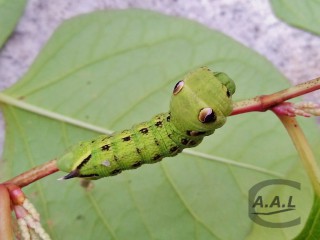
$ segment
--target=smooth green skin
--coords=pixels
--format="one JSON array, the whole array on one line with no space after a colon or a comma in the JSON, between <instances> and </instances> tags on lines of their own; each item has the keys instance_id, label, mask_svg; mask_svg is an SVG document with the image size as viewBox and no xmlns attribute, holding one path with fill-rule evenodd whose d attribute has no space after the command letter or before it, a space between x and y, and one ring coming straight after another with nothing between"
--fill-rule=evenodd
<instances>
[{"instance_id":1,"label":"smooth green skin","mask_svg":"<svg viewBox=\"0 0 320 240\"><path fill-rule=\"evenodd\" d=\"M131 129L116 133L111 136L100 136L93 140L79 143L57 161L58 167L61 171L70 172L63 178L66 179L76 177L84 177L92 179L98 179L102 177L117 175L124 170L133 169L147 163L154 163L159 161L165 157L171 157L176 155L184 149L196 146L202 141L204 137L212 134L214 130L224 125L226 118L232 111L232 101L231 97L235 90L235 84L225 73L216 73L205 67L202 67L188 74L184 79L184 84L181 90L176 94L172 95L169 112L156 115L150 121L141 123L132 127ZM199 120L199 112L205 108L211 108L214 112L216 117L214 122L204 123Z\"/></svg>"}]
</instances>

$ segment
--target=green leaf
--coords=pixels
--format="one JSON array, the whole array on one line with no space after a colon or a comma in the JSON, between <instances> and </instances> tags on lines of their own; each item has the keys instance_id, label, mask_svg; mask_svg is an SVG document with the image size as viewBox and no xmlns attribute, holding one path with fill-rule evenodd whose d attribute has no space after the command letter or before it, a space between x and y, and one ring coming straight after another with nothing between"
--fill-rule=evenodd
<instances>
[{"instance_id":1,"label":"green leaf","mask_svg":"<svg viewBox=\"0 0 320 240\"><path fill-rule=\"evenodd\" d=\"M23 12L26 2L25 0L0 0L0 48L1 48L14 29L19 19Z\"/></svg>"},{"instance_id":2,"label":"green leaf","mask_svg":"<svg viewBox=\"0 0 320 240\"><path fill-rule=\"evenodd\" d=\"M295 239L296 240L316 240L320 238L320 230L318 226L319 226L320 220L320 200L319 196L315 195L312 208L307 221L303 230Z\"/></svg>"},{"instance_id":3,"label":"green leaf","mask_svg":"<svg viewBox=\"0 0 320 240\"><path fill-rule=\"evenodd\" d=\"M320 0L310 0L306 1L296 0L270 0L272 8L276 15L281 19L289 24L307 31L309 31L315 34L320 35L320 21L319 17L320 7Z\"/></svg>"},{"instance_id":4,"label":"green leaf","mask_svg":"<svg viewBox=\"0 0 320 240\"><path fill-rule=\"evenodd\" d=\"M56 32L23 79L0 95L0 99L6 122L6 137L4 159L6 177L10 177L62 154L66 148L80 140L86 140L97 135L90 125L77 126L63 122L59 116L70 122L70 118L110 130L121 130L141 121L147 120L157 113L167 111L173 86L181 77L194 68L205 65L216 71L224 71L234 79L237 85L236 100L273 92L289 86L283 76L265 59L254 52L220 33L209 29L191 21L140 10L98 12L80 16L65 22ZM261 232L253 230L254 223L249 219L247 206L248 190L255 184L263 180L284 177L300 182L303 187L296 206L304 217L310 209L313 197L310 184L288 136L278 120L270 113L252 113L228 118L228 123L196 148L173 158L168 158L159 163L146 166L95 182L92 190L83 189L78 179L60 182L55 181L65 173L53 175L27 187L26 191L31 201L37 206L47 229L54 239L73 239L80 236L84 239L242 239L249 235L258 237ZM309 119L301 122L313 146L319 145L319 133L314 122ZM292 238L301 231L303 224L287 229L263 228L265 233L272 233L282 239L284 235ZM320 155L318 147L316 157ZM219 161L217 155L224 158Z\"/></svg>"}]
</instances>

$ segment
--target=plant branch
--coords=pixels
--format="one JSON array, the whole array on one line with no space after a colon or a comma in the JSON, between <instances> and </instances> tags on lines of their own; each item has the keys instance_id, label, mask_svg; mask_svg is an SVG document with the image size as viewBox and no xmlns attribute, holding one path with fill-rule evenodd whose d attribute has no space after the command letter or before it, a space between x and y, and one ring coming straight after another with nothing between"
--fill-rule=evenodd
<instances>
[{"instance_id":1,"label":"plant branch","mask_svg":"<svg viewBox=\"0 0 320 240\"><path fill-rule=\"evenodd\" d=\"M231 115L235 115L254 111L258 111L262 112L268 110L274 106L283 102L289 99L291 99L320 89L320 77L312 80L308 81L278 92L268 95L264 95L258 96L253 98L240 101L234 103L234 107Z\"/></svg>"},{"instance_id":2,"label":"plant branch","mask_svg":"<svg viewBox=\"0 0 320 240\"><path fill-rule=\"evenodd\" d=\"M56 172L59 171L56 164L56 160L52 160L50 161L45 163L41 165L31 169L5 182L5 184L13 184L18 186L21 188L26 186L38 180Z\"/></svg>"}]
</instances>

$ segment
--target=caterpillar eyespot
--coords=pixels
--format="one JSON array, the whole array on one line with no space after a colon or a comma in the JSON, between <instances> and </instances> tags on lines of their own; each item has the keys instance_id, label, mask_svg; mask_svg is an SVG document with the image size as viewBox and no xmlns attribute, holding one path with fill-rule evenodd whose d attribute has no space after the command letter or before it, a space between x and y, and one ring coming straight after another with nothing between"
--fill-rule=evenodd
<instances>
[{"instance_id":1,"label":"caterpillar eyespot","mask_svg":"<svg viewBox=\"0 0 320 240\"><path fill-rule=\"evenodd\" d=\"M182 80L178 82L175 86L173 92L174 95L177 95L182 89L184 85L184 81Z\"/></svg>"},{"instance_id":2,"label":"caterpillar eyespot","mask_svg":"<svg viewBox=\"0 0 320 240\"><path fill-rule=\"evenodd\" d=\"M226 74L212 71L206 67L202 67L188 74L174 86L169 112L161 113L155 116L149 121L134 125L131 129L116 133L111 136L100 136L94 139L77 144L57 160L58 168L68 174L61 179L68 179L76 177L91 179L98 179L104 177L117 175L123 171L140 167L141 165L159 162L162 158L175 156L185 148L194 147L201 143L204 137L214 133L215 130L225 124L227 116L232 112L232 100L231 98L235 91L235 84ZM202 107L204 103L206 107Z\"/></svg>"},{"instance_id":3,"label":"caterpillar eyespot","mask_svg":"<svg viewBox=\"0 0 320 240\"><path fill-rule=\"evenodd\" d=\"M200 122L205 123L210 123L216 121L216 115L214 111L210 108L205 108L201 109L199 113L199 117L198 117Z\"/></svg>"}]
</instances>

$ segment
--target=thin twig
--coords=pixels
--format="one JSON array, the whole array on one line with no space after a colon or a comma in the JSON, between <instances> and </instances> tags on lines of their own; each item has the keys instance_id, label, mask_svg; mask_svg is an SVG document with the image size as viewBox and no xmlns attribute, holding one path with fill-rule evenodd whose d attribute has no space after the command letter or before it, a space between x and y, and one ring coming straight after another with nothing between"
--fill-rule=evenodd
<instances>
[{"instance_id":1,"label":"thin twig","mask_svg":"<svg viewBox=\"0 0 320 240\"><path fill-rule=\"evenodd\" d=\"M240 101L234 103L233 111L232 111L231 115L235 115L254 111L258 111L262 112L268 110L274 106L285 101L320 89L320 77L312 80L308 81L278 92L271 94L258 96L253 98Z\"/></svg>"},{"instance_id":2,"label":"thin twig","mask_svg":"<svg viewBox=\"0 0 320 240\"><path fill-rule=\"evenodd\" d=\"M59 171L56 164L56 160L52 160L50 161L45 163L41 165L31 169L7 181L6 183L10 183L18 186L21 188L26 186L38 180L58 171Z\"/></svg>"}]
</instances>

